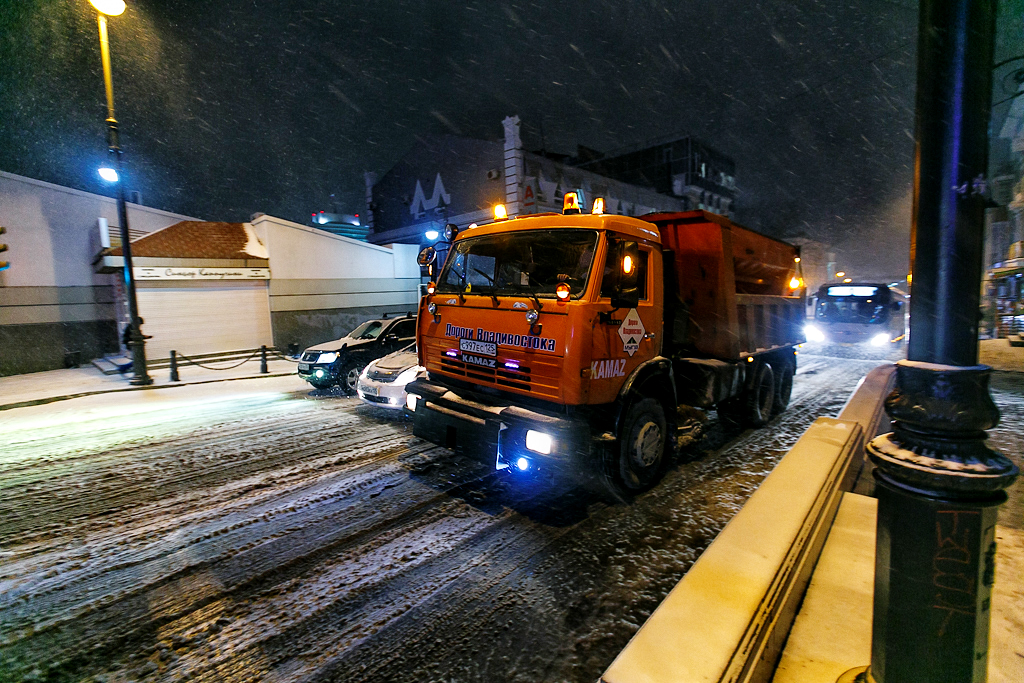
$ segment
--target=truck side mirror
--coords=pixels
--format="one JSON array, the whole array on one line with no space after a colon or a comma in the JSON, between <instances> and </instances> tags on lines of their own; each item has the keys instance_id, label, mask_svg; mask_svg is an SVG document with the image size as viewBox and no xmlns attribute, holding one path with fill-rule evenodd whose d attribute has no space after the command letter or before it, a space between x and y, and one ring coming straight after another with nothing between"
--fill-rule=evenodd
<instances>
[{"instance_id":1,"label":"truck side mirror","mask_svg":"<svg viewBox=\"0 0 1024 683\"><path fill-rule=\"evenodd\" d=\"M636 241L622 241L617 244L617 252L614 262L616 266L615 273L616 281L611 298L611 305L616 308L633 308L639 303L638 277L639 267L639 249Z\"/></svg>"},{"instance_id":2,"label":"truck side mirror","mask_svg":"<svg viewBox=\"0 0 1024 683\"><path fill-rule=\"evenodd\" d=\"M421 251L418 256L417 261L419 265L424 267L433 264L437 256L436 250L432 247L428 246Z\"/></svg>"}]
</instances>

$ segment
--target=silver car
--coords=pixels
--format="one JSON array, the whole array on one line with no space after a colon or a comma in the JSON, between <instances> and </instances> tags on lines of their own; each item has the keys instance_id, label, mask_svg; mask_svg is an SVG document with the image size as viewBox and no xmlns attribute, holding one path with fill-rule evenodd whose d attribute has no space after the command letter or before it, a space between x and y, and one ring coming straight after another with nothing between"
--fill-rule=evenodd
<instances>
[{"instance_id":1,"label":"silver car","mask_svg":"<svg viewBox=\"0 0 1024 683\"><path fill-rule=\"evenodd\" d=\"M359 376L357 387L357 394L361 400L372 405L399 410L405 406L406 400L405 386L414 379L426 376L426 370L419 365L415 344L409 346L370 363Z\"/></svg>"}]
</instances>

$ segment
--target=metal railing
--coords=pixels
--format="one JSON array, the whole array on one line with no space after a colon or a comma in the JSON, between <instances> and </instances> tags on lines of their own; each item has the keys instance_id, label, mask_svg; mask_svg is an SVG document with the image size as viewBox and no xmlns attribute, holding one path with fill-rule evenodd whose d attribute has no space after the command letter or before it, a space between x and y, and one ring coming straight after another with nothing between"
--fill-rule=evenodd
<instances>
[{"instance_id":1,"label":"metal railing","mask_svg":"<svg viewBox=\"0 0 1024 683\"><path fill-rule=\"evenodd\" d=\"M234 369L258 357L260 361L260 374L268 374L268 356L294 363L298 363L297 359L289 357L276 348L263 345L258 348L214 353L196 354L189 356L172 349L167 360L154 360L149 363L150 369L169 369L171 381L180 381L179 369L181 365L191 365L209 370L222 371ZM231 363L228 365L213 365L220 363Z\"/></svg>"}]
</instances>

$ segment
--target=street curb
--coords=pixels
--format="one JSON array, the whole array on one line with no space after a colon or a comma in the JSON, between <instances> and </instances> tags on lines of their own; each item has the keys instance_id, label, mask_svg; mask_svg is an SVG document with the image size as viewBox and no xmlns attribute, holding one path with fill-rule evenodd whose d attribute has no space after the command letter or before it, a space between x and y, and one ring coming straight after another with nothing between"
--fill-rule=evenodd
<instances>
[{"instance_id":1,"label":"street curb","mask_svg":"<svg viewBox=\"0 0 1024 683\"><path fill-rule=\"evenodd\" d=\"M133 391L145 391L230 381L252 379L287 376L294 375L294 372L278 372L238 377L207 379L169 384L138 386L132 386L91 391L42 398L8 404L0 405L0 411L46 404L83 397L103 394Z\"/></svg>"}]
</instances>

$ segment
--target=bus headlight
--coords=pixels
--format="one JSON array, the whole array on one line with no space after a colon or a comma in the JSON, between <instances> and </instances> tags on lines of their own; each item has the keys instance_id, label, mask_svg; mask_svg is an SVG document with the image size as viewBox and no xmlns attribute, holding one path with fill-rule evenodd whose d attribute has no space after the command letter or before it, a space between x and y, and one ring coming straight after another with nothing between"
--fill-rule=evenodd
<instances>
[{"instance_id":1,"label":"bus headlight","mask_svg":"<svg viewBox=\"0 0 1024 683\"><path fill-rule=\"evenodd\" d=\"M529 429L526 434L526 448L537 453L545 455L549 455L552 449L553 441L552 437L548 434Z\"/></svg>"},{"instance_id":2,"label":"bus headlight","mask_svg":"<svg viewBox=\"0 0 1024 683\"><path fill-rule=\"evenodd\" d=\"M825 334L815 326L811 325L806 325L804 328L804 333L807 340L811 342L821 342L825 341Z\"/></svg>"},{"instance_id":3,"label":"bus headlight","mask_svg":"<svg viewBox=\"0 0 1024 683\"><path fill-rule=\"evenodd\" d=\"M879 333L870 339L870 344L874 346L881 346L885 345L889 342L890 338L888 333Z\"/></svg>"}]
</instances>

